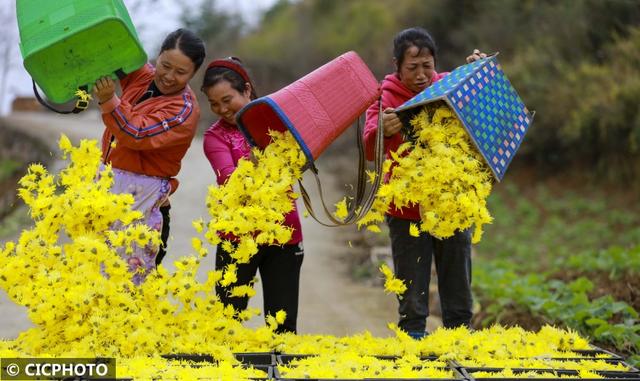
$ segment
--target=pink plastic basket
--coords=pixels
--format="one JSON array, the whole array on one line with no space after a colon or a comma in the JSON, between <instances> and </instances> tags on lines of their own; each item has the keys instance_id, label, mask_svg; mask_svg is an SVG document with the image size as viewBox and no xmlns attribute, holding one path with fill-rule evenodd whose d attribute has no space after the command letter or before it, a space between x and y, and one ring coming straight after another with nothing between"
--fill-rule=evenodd
<instances>
[{"instance_id":1,"label":"pink plastic basket","mask_svg":"<svg viewBox=\"0 0 640 381\"><path fill-rule=\"evenodd\" d=\"M307 158L307 168L319 157L329 145L353 123L379 96L379 84L367 66L355 52L347 52L280 90L267 96L255 100L246 105L237 115L237 124L252 145L263 148L270 143L269 130L290 131L298 142Z\"/></svg>"}]
</instances>

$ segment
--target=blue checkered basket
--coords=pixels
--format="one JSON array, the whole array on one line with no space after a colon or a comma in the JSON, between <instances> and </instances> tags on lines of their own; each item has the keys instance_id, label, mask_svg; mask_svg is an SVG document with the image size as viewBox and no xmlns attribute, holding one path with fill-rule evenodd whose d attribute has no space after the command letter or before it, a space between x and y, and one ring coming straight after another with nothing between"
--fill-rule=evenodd
<instances>
[{"instance_id":1,"label":"blue checkered basket","mask_svg":"<svg viewBox=\"0 0 640 381\"><path fill-rule=\"evenodd\" d=\"M395 110L407 128L409 119L419 112L422 106L435 101L444 101L457 115L474 143L486 161L498 181L502 180L510 163L518 149L535 115L529 111L510 83L497 60L496 55L489 57L461 66L399 107Z\"/></svg>"}]
</instances>

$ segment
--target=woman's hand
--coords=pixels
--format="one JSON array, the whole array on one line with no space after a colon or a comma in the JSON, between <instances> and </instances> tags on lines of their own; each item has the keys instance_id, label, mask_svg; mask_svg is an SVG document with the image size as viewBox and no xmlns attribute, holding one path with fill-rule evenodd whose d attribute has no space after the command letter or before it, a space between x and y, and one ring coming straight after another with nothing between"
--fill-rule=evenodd
<instances>
[{"instance_id":1,"label":"woman's hand","mask_svg":"<svg viewBox=\"0 0 640 381\"><path fill-rule=\"evenodd\" d=\"M402 127L402 123L395 112L394 113L392 108L388 108L383 111L382 119L383 133L385 137L390 137L400 131Z\"/></svg>"},{"instance_id":2,"label":"woman's hand","mask_svg":"<svg viewBox=\"0 0 640 381\"><path fill-rule=\"evenodd\" d=\"M95 82L94 93L100 104L104 103L110 100L114 96L116 88L115 83L110 77L106 76L99 79Z\"/></svg>"},{"instance_id":3,"label":"woman's hand","mask_svg":"<svg viewBox=\"0 0 640 381\"><path fill-rule=\"evenodd\" d=\"M487 54L480 52L480 50L476 49L474 49L472 54L466 57L466 62L469 63L482 59L487 57Z\"/></svg>"}]
</instances>

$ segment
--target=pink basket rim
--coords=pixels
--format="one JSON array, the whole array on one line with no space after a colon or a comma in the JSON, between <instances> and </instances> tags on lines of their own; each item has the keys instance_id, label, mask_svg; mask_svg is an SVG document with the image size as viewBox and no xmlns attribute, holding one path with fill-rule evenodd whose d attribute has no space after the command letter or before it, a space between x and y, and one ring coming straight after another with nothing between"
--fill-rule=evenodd
<instances>
[{"instance_id":1,"label":"pink basket rim","mask_svg":"<svg viewBox=\"0 0 640 381\"><path fill-rule=\"evenodd\" d=\"M263 104L267 105L272 110L282 123L292 134L302 150L307 159L307 162L303 168L305 170L311 167L314 167L314 158L309 148L304 141L298 131L279 105L268 96L265 96L252 101L243 107L236 116L236 122L239 129L245 136L250 144L261 148L265 148L258 144L250 133L248 128L245 126L243 118L244 114L256 106Z\"/></svg>"}]
</instances>

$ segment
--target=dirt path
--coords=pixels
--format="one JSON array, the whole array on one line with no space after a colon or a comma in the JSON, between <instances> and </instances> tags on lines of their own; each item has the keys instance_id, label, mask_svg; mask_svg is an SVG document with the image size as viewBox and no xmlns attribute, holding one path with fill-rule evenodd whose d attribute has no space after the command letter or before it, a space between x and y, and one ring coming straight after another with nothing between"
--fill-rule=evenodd
<instances>
[{"instance_id":1,"label":"dirt path","mask_svg":"<svg viewBox=\"0 0 640 381\"><path fill-rule=\"evenodd\" d=\"M394 297L384 294L383 290L356 283L346 274L347 268L340 254L349 244L339 237L338 229L323 227L310 218L302 218L305 254L301 277L301 291L298 323L300 333L344 335L354 334L367 330L378 336L387 336L391 333L386 327L387 322L396 321L396 302ZM202 153L202 141L199 136L193 143L183 162L183 167L178 177L181 183L180 187L171 199L171 236L169 242L168 254L163 263L172 270L172 262L182 255L192 253L190 238L196 234L190 222L201 217L206 220L205 198L207 187L214 182L213 173L208 162ZM65 133L74 143L83 138L100 138L102 126L97 113L88 112L80 116L60 116L48 113L27 113L13 115L4 119L5 123L38 137L55 146L60 133ZM14 305L0 290L0 338L13 339L23 330L31 326L23 307ZM337 193L329 171L324 171L323 179L328 201L336 201L342 196ZM214 267L212 251L201 267L202 276ZM261 292L251 300L250 305L261 308L262 303ZM255 318L247 325L258 326L263 324L262 318ZM319 159L318 164L322 170L323 162Z\"/></svg>"}]
</instances>

